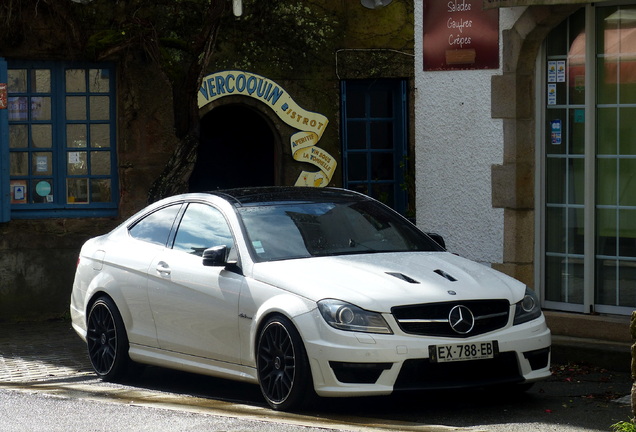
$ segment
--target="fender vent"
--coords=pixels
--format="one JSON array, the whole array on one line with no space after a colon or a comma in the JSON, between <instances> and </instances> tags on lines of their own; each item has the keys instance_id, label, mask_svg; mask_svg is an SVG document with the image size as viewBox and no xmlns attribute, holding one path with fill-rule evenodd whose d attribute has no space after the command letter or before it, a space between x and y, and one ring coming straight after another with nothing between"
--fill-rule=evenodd
<instances>
[{"instance_id":1,"label":"fender vent","mask_svg":"<svg viewBox=\"0 0 636 432\"><path fill-rule=\"evenodd\" d=\"M386 274L390 275L397 278L412 284L419 284L419 282L401 273L395 272L386 272Z\"/></svg>"}]
</instances>

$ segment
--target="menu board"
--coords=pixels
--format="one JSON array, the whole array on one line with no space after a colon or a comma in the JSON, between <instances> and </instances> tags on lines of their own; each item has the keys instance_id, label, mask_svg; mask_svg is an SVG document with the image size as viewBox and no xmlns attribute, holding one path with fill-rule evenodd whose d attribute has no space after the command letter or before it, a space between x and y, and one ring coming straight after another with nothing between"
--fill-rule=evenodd
<instances>
[{"instance_id":1,"label":"menu board","mask_svg":"<svg viewBox=\"0 0 636 432\"><path fill-rule=\"evenodd\" d=\"M483 10L483 0L423 0L424 9L423 28L424 33L423 42L424 71L486 69L499 69L499 9Z\"/></svg>"}]
</instances>

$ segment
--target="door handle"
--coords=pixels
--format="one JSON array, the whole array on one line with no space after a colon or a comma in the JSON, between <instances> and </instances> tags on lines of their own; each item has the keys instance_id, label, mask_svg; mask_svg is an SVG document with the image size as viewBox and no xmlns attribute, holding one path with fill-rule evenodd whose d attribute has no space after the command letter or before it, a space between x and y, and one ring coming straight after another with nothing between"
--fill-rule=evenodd
<instances>
[{"instance_id":1,"label":"door handle","mask_svg":"<svg viewBox=\"0 0 636 432\"><path fill-rule=\"evenodd\" d=\"M157 264L157 265L156 269L157 273L164 277L168 276L172 273L168 264L162 261Z\"/></svg>"}]
</instances>

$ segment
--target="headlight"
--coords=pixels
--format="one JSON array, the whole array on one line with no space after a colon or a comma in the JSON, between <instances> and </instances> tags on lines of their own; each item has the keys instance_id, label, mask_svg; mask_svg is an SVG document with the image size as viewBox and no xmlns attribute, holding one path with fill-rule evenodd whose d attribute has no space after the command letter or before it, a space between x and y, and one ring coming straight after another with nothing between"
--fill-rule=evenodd
<instances>
[{"instance_id":1,"label":"headlight","mask_svg":"<svg viewBox=\"0 0 636 432\"><path fill-rule=\"evenodd\" d=\"M333 327L341 330L370 333L393 334L381 314L364 310L352 304L337 300L331 299L318 301L318 308L323 317L328 324Z\"/></svg>"},{"instance_id":2,"label":"headlight","mask_svg":"<svg viewBox=\"0 0 636 432\"><path fill-rule=\"evenodd\" d=\"M514 321L513 325L518 325L535 319L541 317L541 310L537 295L533 290L526 288L526 292L523 299L516 304Z\"/></svg>"}]
</instances>

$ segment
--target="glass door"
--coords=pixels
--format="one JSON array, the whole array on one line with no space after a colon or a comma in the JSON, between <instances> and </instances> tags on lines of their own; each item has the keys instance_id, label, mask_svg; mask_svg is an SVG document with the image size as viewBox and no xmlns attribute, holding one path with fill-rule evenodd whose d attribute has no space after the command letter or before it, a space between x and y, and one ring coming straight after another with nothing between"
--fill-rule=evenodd
<instances>
[{"instance_id":1,"label":"glass door","mask_svg":"<svg viewBox=\"0 0 636 432\"><path fill-rule=\"evenodd\" d=\"M584 211L585 201L584 187L585 169L585 123L586 119L585 100L585 51L586 47L585 14L584 10L578 12L552 31L546 42L547 61L546 66L546 139L544 156L545 184L544 192L545 200L545 300L571 306L565 309L580 309L583 304L585 217Z\"/></svg>"},{"instance_id":2,"label":"glass door","mask_svg":"<svg viewBox=\"0 0 636 432\"><path fill-rule=\"evenodd\" d=\"M636 304L636 5L596 7L590 5L578 11L550 33L545 43L545 137L543 145L543 242L544 248L543 281L546 306L570 311L630 314Z\"/></svg>"},{"instance_id":3,"label":"glass door","mask_svg":"<svg viewBox=\"0 0 636 432\"><path fill-rule=\"evenodd\" d=\"M595 301L597 311L611 310L610 306L633 308L636 304L636 6L597 7L596 14L597 127L596 182L596 251L595 259L596 289Z\"/></svg>"}]
</instances>

